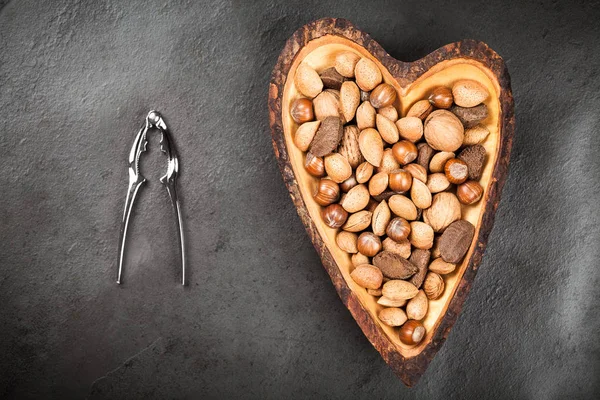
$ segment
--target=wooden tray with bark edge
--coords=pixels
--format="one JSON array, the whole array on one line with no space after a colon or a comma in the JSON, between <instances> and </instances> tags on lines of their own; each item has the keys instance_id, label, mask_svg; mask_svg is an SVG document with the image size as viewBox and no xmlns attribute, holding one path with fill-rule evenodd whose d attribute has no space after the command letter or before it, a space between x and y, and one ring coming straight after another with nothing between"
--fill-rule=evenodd
<instances>
[{"instance_id":1,"label":"wooden tray with bark edge","mask_svg":"<svg viewBox=\"0 0 600 400\"><path fill-rule=\"evenodd\" d=\"M400 379L408 386L415 385L447 337L461 310L482 258L507 174L514 131L514 107L508 71L501 57L482 42L467 40L449 44L414 62L405 62L394 59L375 41L348 21L343 19L326 18L309 23L297 30L287 42L280 55L271 77L268 100L270 124L274 149L283 178L302 221L340 297L355 319L365 335ZM418 346L410 347L400 342L396 330L380 323L376 314L382 307L376 303L376 299L354 283L349 274L351 265L350 256L337 247L334 237L337 231L326 226L321 220L320 207L312 198L318 180L307 173L303 167L304 154L293 145L292 136L297 126L290 116L289 109L292 101L300 95L294 85L295 70L301 62L306 62L319 72L333 65L335 54L344 50L350 50L373 60L382 72L385 82L392 84L399 91L396 105L402 117L414 102L427 97L433 88L440 85L451 86L454 81L465 78L477 80L487 87L491 95L485 102L489 112L488 118L482 122L490 129L490 134L483 144L487 152L487 160L480 182L484 189L484 198L473 206L462 206L463 217L475 225L476 232L468 253L453 273L445 276L446 290L441 298L430 302L428 314L423 322L428 334Z\"/></svg>"}]
</instances>

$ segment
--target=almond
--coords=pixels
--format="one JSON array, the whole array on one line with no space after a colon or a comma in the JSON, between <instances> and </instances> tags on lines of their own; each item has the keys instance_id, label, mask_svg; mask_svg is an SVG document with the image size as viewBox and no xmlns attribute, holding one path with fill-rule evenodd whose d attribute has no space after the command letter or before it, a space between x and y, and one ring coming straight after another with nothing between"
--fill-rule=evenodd
<instances>
[{"instance_id":1,"label":"almond","mask_svg":"<svg viewBox=\"0 0 600 400\"><path fill-rule=\"evenodd\" d=\"M423 123L421 119L417 117L404 117L395 122L398 129L400 137L409 141L414 142L420 140L423 135Z\"/></svg>"},{"instance_id":2,"label":"almond","mask_svg":"<svg viewBox=\"0 0 600 400\"><path fill-rule=\"evenodd\" d=\"M388 204L391 210L395 215L403 218L410 221L417 219L417 210L415 204L411 200L406 197L402 195L394 195L389 198Z\"/></svg>"},{"instance_id":3,"label":"almond","mask_svg":"<svg viewBox=\"0 0 600 400\"><path fill-rule=\"evenodd\" d=\"M386 228L391 218L391 212L385 200L383 200L375 209L373 213L372 220L372 230L375 235L381 236L385 235Z\"/></svg>"},{"instance_id":4,"label":"almond","mask_svg":"<svg viewBox=\"0 0 600 400\"><path fill-rule=\"evenodd\" d=\"M361 57L355 53L348 51L344 51L336 55L335 60L334 66L337 72L341 75L347 78L354 78L354 73L355 67Z\"/></svg>"},{"instance_id":5,"label":"almond","mask_svg":"<svg viewBox=\"0 0 600 400\"><path fill-rule=\"evenodd\" d=\"M425 183L417 179L413 178L413 182L410 191L411 198L415 206L422 209L426 209L431 206L432 202L432 197L431 193L427 187Z\"/></svg>"},{"instance_id":6,"label":"almond","mask_svg":"<svg viewBox=\"0 0 600 400\"><path fill-rule=\"evenodd\" d=\"M343 124L348 120L344 119L340 103L340 96L338 91L330 89L326 89L316 96L313 101L314 113L317 120L323 120L328 117L337 117L341 118Z\"/></svg>"},{"instance_id":7,"label":"almond","mask_svg":"<svg viewBox=\"0 0 600 400\"><path fill-rule=\"evenodd\" d=\"M433 246L434 232L431 226L423 222L418 221L414 221L410 223L411 227L411 231L409 235L409 240L413 246L419 249L429 249Z\"/></svg>"},{"instance_id":8,"label":"almond","mask_svg":"<svg viewBox=\"0 0 600 400\"><path fill-rule=\"evenodd\" d=\"M422 166L418 164L414 163L404 165L404 169L409 172L412 176L414 178L419 180L424 183L427 181L427 173L426 169Z\"/></svg>"},{"instance_id":9,"label":"almond","mask_svg":"<svg viewBox=\"0 0 600 400\"><path fill-rule=\"evenodd\" d=\"M367 289L367 293L372 296L378 297L381 296L381 288L377 289Z\"/></svg>"},{"instance_id":10,"label":"almond","mask_svg":"<svg viewBox=\"0 0 600 400\"><path fill-rule=\"evenodd\" d=\"M382 193L387 189L389 181L389 176L386 172L381 172L374 175L369 182L369 192L371 196L376 196Z\"/></svg>"},{"instance_id":11,"label":"almond","mask_svg":"<svg viewBox=\"0 0 600 400\"><path fill-rule=\"evenodd\" d=\"M423 290L419 290L418 294L413 298L409 300L406 306L406 314L409 319L418 320L422 320L426 316L428 309L428 298Z\"/></svg>"},{"instance_id":12,"label":"almond","mask_svg":"<svg viewBox=\"0 0 600 400\"><path fill-rule=\"evenodd\" d=\"M455 83L452 88L452 92L455 104L462 107L473 107L478 105L484 101L489 97L489 93L486 87L480 83L474 80L468 80L460 80Z\"/></svg>"},{"instance_id":13,"label":"almond","mask_svg":"<svg viewBox=\"0 0 600 400\"><path fill-rule=\"evenodd\" d=\"M307 151L322 121L312 121L301 124L296 131L294 138L294 142L297 148L303 151Z\"/></svg>"},{"instance_id":14,"label":"almond","mask_svg":"<svg viewBox=\"0 0 600 400\"><path fill-rule=\"evenodd\" d=\"M360 91L358 87L354 82L350 81L346 81L341 85L340 94L340 102L342 113L346 121L350 121L354 118L357 108L360 103Z\"/></svg>"},{"instance_id":15,"label":"almond","mask_svg":"<svg viewBox=\"0 0 600 400\"><path fill-rule=\"evenodd\" d=\"M345 210L350 213L354 213L363 210L367 205L369 201L370 196L368 190L364 184L359 184L348 191L340 203Z\"/></svg>"},{"instance_id":16,"label":"almond","mask_svg":"<svg viewBox=\"0 0 600 400\"><path fill-rule=\"evenodd\" d=\"M466 129L465 131L463 143L464 146L479 144L483 143L488 136L489 132L488 128L480 124L473 127Z\"/></svg>"},{"instance_id":17,"label":"almond","mask_svg":"<svg viewBox=\"0 0 600 400\"><path fill-rule=\"evenodd\" d=\"M352 168L348 161L345 157L338 153L333 153L333 154L326 156L324 160L325 168L328 175L334 182L339 183L343 182L347 179L352 175Z\"/></svg>"},{"instance_id":18,"label":"almond","mask_svg":"<svg viewBox=\"0 0 600 400\"><path fill-rule=\"evenodd\" d=\"M406 281L402 280L390 280L383 285L382 291L382 295L392 300L406 300L411 299L417 295L419 290L412 284ZM378 270L380 273L382 271Z\"/></svg>"},{"instance_id":19,"label":"almond","mask_svg":"<svg viewBox=\"0 0 600 400\"><path fill-rule=\"evenodd\" d=\"M318 73L312 68L306 64L302 64L296 69L295 82L297 88L303 95L307 97L312 98L316 97L322 91L323 87L323 83Z\"/></svg>"},{"instance_id":20,"label":"almond","mask_svg":"<svg viewBox=\"0 0 600 400\"><path fill-rule=\"evenodd\" d=\"M345 231L339 231L336 237L336 244L344 251L348 253L358 253L357 244L358 236L353 233Z\"/></svg>"},{"instance_id":21,"label":"almond","mask_svg":"<svg viewBox=\"0 0 600 400\"><path fill-rule=\"evenodd\" d=\"M352 264L354 267L365 264L369 264L370 260L369 257L366 256L360 253L357 253L352 255L351 260Z\"/></svg>"},{"instance_id":22,"label":"almond","mask_svg":"<svg viewBox=\"0 0 600 400\"><path fill-rule=\"evenodd\" d=\"M395 327L402 326L407 320L407 315L402 309L398 308L385 308L379 312L378 316L381 322L388 326Z\"/></svg>"},{"instance_id":23,"label":"almond","mask_svg":"<svg viewBox=\"0 0 600 400\"><path fill-rule=\"evenodd\" d=\"M389 106L377 109L377 114L381 115L393 122L396 122L398 119L398 112L396 108L391 105Z\"/></svg>"},{"instance_id":24,"label":"almond","mask_svg":"<svg viewBox=\"0 0 600 400\"><path fill-rule=\"evenodd\" d=\"M359 139L359 147L363 156L365 160L372 164L373 166L377 167L381 164L381 160L383 156L383 142L379 134L376 130L371 128L368 128L360 132Z\"/></svg>"},{"instance_id":25,"label":"almond","mask_svg":"<svg viewBox=\"0 0 600 400\"><path fill-rule=\"evenodd\" d=\"M376 125L376 111L374 107L368 101L364 101L356 110L356 120L358 128L362 130L368 128L374 128Z\"/></svg>"},{"instance_id":26,"label":"almond","mask_svg":"<svg viewBox=\"0 0 600 400\"><path fill-rule=\"evenodd\" d=\"M350 275L355 282L360 286L364 288L373 289L377 289L382 286L383 277L382 272L376 267L368 264L358 265Z\"/></svg>"},{"instance_id":27,"label":"almond","mask_svg":"<svg viewBox=\"0 0 600 400\"><path fill-rule=\"evenodd\" d=\"M373 173L374 168L371 164L367 162L363 162L357 167L355 175L356 175L356 179L358 183L364 183L368 181L371 177Z\"/></svg>"},{"instance_id":28,"label":"almond","mask_svg":"<svg viewBox=\"0 0 600 400\"><path fill-rule=\"evenodd\" d=\"M427 99L425 99L416 102L408 111L406 117L416 117L422 120L426 119L433 109L433 107Z\"/></svg>"},{"instance_id":29,"label":"almond","mask_svg":"<svg viewBox=\"0 0 600 400\"><path fill-rule=\"evenodd\" d=\"M368 227L371 224L373 213L367 210L363 210L358 212L351 214L348 218L346 222L342 227L343 230L351 232L358 232L362 231Z\"/></svg>"},{"instance_id":30,"label":"almond","mask_svg":"<svg viewBox=\"0 0 600 400\"><path fill-rule=\"evenodd\" d=\"M445 261L440 257L436 258L436 260L435 258L429 266L429 270L438 274L442 275L451 273L455 270L456 266L456 264L447 262Z\"/></svg>"},{"instance_id":31,"label":"almond","mask_svg":"<svg viewBox=\"0 0 600 400\"><path fill-rule=\"evenodd\" d=\"M433 194L445 191L447 189L450 187L450 183L446 177L444 173L435 173L428 176L426 184L429 191Z\"/></svg>"},{"instance_id":32,"label":"almond","mask_svg":"<svg viewBox=\"0 0 600 400\"><path fill-rule=\"evenodd\" d=\"M393 152L391 148L388 148L384 150L380 166L377 168L377 172L383 172L390 173L400 168L400 164L397 161L393 155Z\"/></svg>"},{"instance_id":33,"label":"almond","mask_svg":"<svg viewBox=\"0 0 600 400\"><path fill-rule=\"evenodd\" d=\"M407 300L406 299L396 300L392 300L384 296L381 296L377 301L377 303L383 306L388 307L402 307L407 304Z\"/></svg>"},{"instance_id":34,"label":"almond","mask_svg":"<svg viewBox=\"0 0 600 400\"><path fill-rule=\"evenodd\" d=\"M372 60L362 57L358 62L355 67L354 73L357 85L364 91L371 91L382 82L382 75L379 69L376 64Z\"/></svg>"},{"instance_id":35,"label":"almond","mask_svg":"<svg viewBox=\"0 0 600 400\"><path fill-rule=\"evenodd\" d=\"M376 125L379 132L383 140L389 144L393 144L399 141L399 134L398 129L394 123L381 114L376 114Z\"/></svg>"},{"instance_id":36,"label":"almond","mask_svg":"<svg viewBox=\"0 0 600 400\"><path fill-rule=\"evenodd\" d=\"M437 173L444 172L444 167L447 161L455 157L455 152L446 152L442 151L435 154L432 158L429 165L429 170L433 173Z\"/></svg>"}]
</instances>

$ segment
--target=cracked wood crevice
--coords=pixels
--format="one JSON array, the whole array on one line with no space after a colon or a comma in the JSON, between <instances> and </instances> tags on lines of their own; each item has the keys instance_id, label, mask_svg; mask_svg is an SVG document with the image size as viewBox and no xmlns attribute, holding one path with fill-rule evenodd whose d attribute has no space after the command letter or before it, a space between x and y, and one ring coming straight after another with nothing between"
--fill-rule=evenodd
<instances>
[{"instance_id":1,"label":"cracked wood crevice","mask_svg":"<svg viewBox=\"0 0 600 400\"><path fill-rule=\"evenodd\" d=\"M105 374L101 376L94 380L90 386L88 398L90 397L94 389L98 383L105 379L109 377L113 374L126 366L131 362L152 348L164 338L160 337L155 340L139 351L131 356L121 363L115 368L109 371Z\"/></svg>"}]
</instances>

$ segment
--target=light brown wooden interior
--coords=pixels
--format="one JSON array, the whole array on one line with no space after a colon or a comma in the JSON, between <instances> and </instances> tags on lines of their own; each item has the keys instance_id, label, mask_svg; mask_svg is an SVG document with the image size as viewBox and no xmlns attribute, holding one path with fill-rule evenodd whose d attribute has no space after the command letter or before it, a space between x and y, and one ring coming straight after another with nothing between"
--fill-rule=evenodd
<instances>
[{"instance_id":1,"label":"light brown wooden interior","mask_svg":"<svg viewBox=\"0 0 600 400\"><path fill-rule=\"evenodd\" d=\"M342 274L349 286L392 342L396 345L402 355L407 358L417 356L430 341L456 290L474 248L473 244L461 265L451 274L444 276L446 288L442 297L429 303L429 311L423 322L427 330L427 337L418 345L413 347L407 346L400 342L397 334L398 328L391 328L380 323L376 315L382 307L376 303L376 298L354 283L350 276L351 263L349 255L340 249L335 242L336 231L323 224L320 214L321 207L312 198L318 180L307 173L303 167L304 155L293 143L293 135L298 126L290 117L289 108L294 99L301 96L293 84L296 69L300 63L305 62L320 72L326 68L333 66L335 56L339 51L350 50L362 56L372 59L381 69L385 82L394 85L400 94L396 106L403 117L411 105L418 100L425 98L434 87L441 85L451 87L456 80L465 78L477 80L488 88L491 95L485 103L489 112L488 118L483 122L491 132L484 144L488 156L480 182L485 190L483 199L473 206L462 206L463 218L476 225L475 241L479 232L479 223L482 217L488 194L488 187L499 149L499 117L501 113L499 99L500 88L497 81L491 71L479 62L469 59L454 59L439 63L407 87L400 87L384 66L364 48L343 37L328 35L309 42L298 54L292 65L285 84L282 108L282 118L287 149L305 204L321 236L339 267Z\"/></svg>"}]
</instances>

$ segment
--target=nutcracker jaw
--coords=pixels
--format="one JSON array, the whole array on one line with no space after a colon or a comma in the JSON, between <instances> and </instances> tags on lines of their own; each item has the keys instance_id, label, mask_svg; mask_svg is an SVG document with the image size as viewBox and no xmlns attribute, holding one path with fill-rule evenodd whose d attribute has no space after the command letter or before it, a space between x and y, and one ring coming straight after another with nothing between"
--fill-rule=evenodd
<instances>
[{"instance_id":1,"label":"nutcracker jaw","mask_svg":"<svg viewBox=\"0 0 600 400\"><path fill-rule=\"evenodd\" d=\"M161 151L167 155L167 173L159 179L166 188L174 208L181 255L182 277L182 285L186 285L185 276L186 267L185 256L185 242L180 204L177 193L178 158L172 142L168 128L160 113L153 110L148 113L145 123L136 136L129 155L129 183L121 226L118 257L118 284L122 283L122 273L128 228L132 210L138 190L147 181L140 173L139 163L141 154L146 151L148 130L155 127L161 134Z\"/></svg>"}]
</instances>

